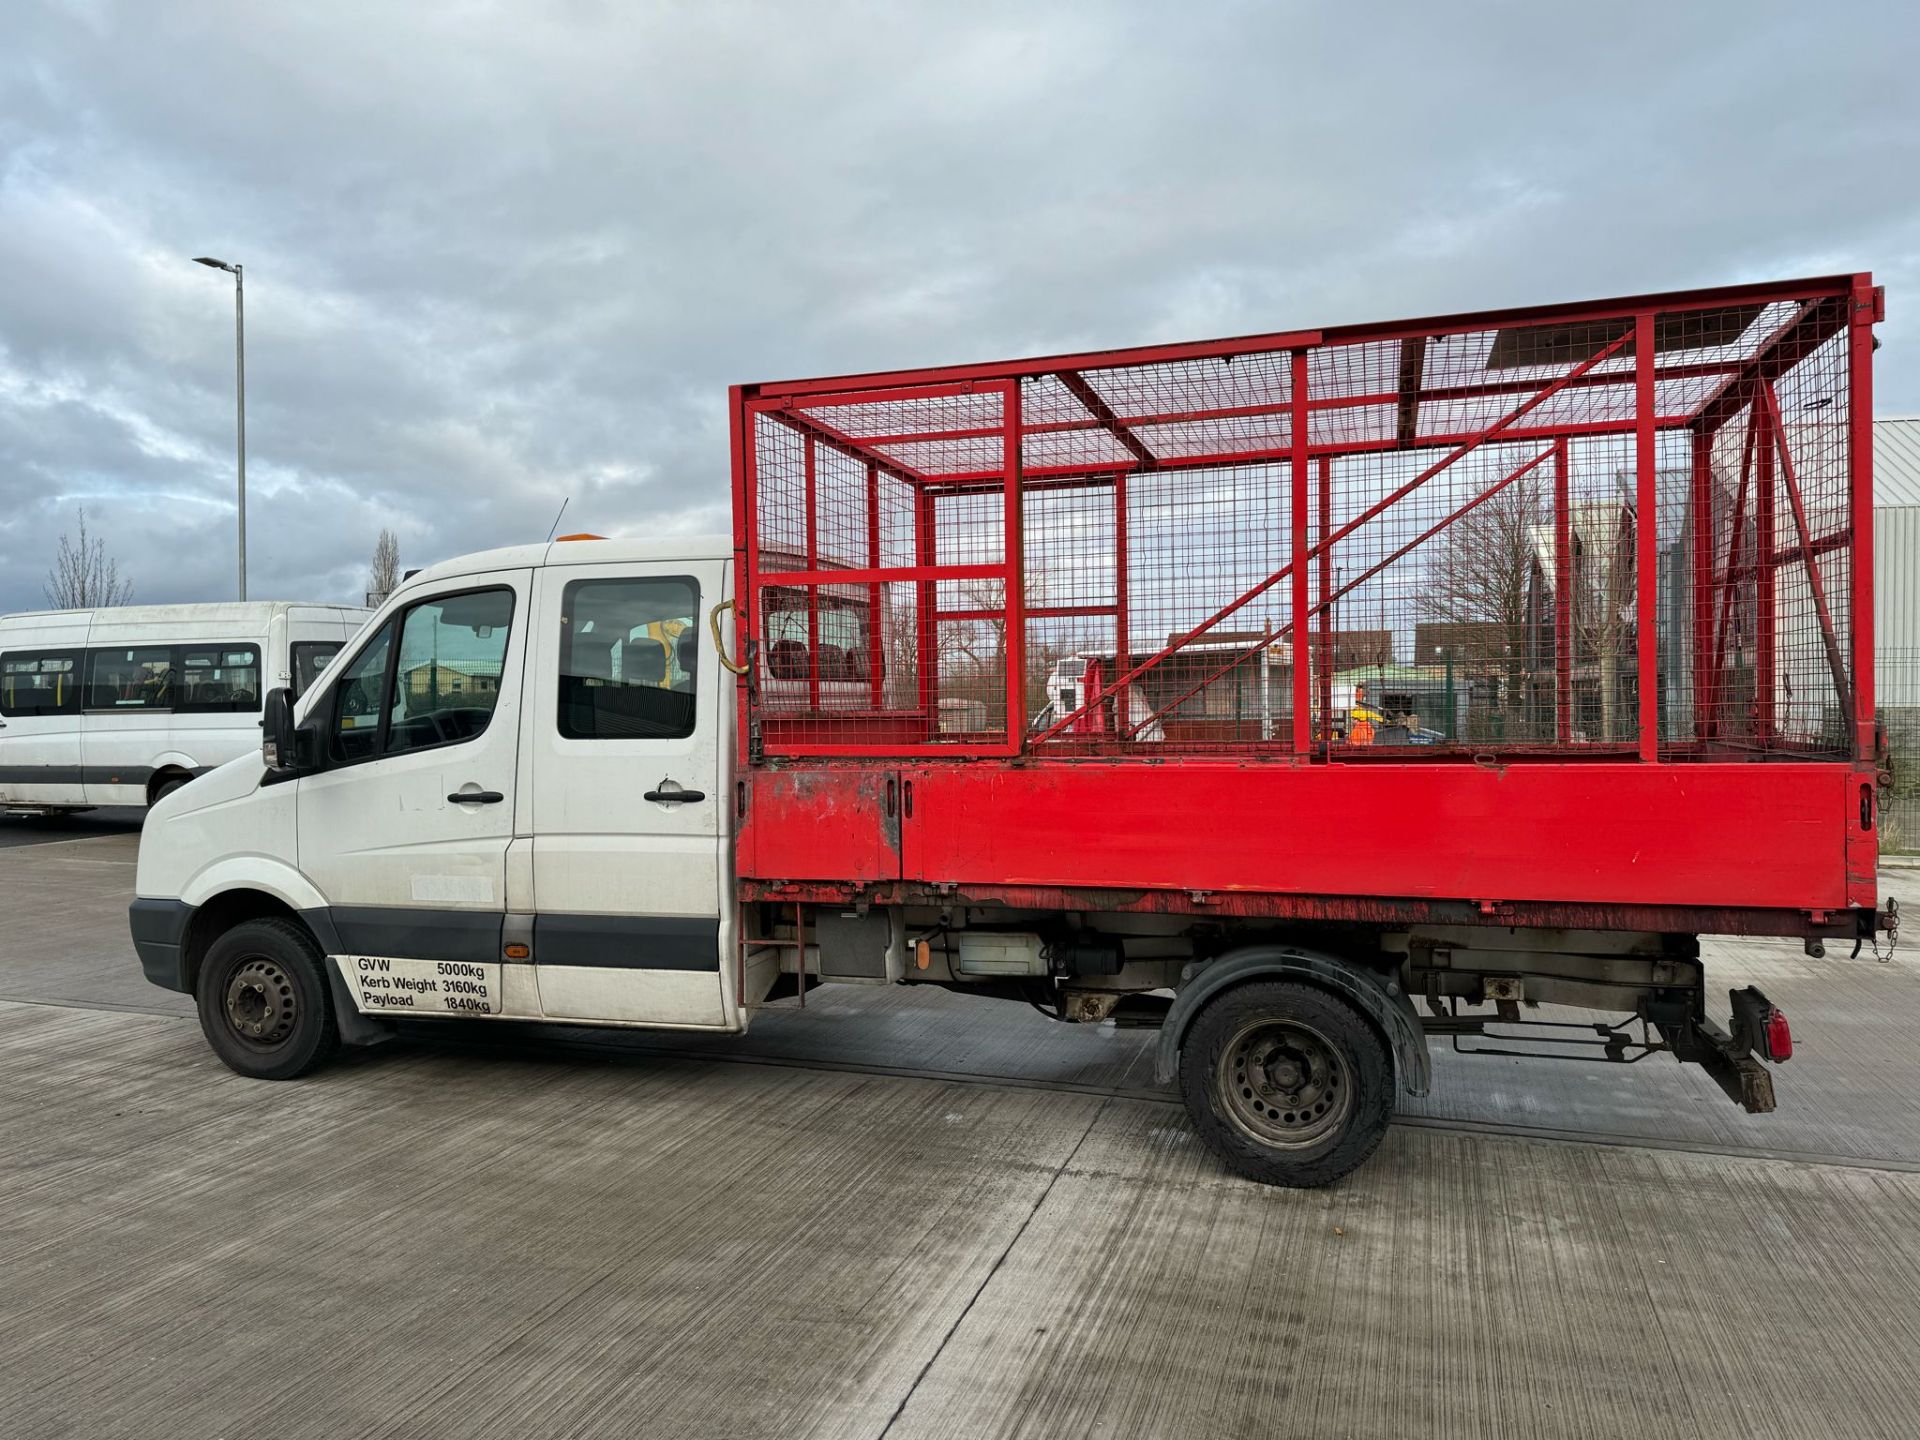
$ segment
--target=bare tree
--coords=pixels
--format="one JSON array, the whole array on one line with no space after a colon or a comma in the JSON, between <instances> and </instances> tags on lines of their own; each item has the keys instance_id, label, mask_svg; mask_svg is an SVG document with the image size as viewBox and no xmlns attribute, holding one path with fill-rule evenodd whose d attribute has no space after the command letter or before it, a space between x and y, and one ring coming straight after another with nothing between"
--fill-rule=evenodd
<instances>
[{"instance_id":1,"label":"bare tree","mask_svg":"<svg viewBox=\"0 0 1920 1440\"><path fill-rule=\"evenodd\" d=\"M373 604L389 595L398 585L400 578L400 562L398 541L390 529L383 528L378 536L369 573L367 602Z\"/></svg>"},{"instance_id":2,"label":"bare tree","mask_svg":"<svg viewBox=\"0 0 1920 1440\"><path fill-rule=\"evenodd\" d=\"M1602 740L1620 739L1620 660L1634 640L1635 550L1635 519L1631 510L1617 499L1574 506L1570 524L1576 537L1574 619L1579 654L1592 657L1597 668Z\"/></svg>"},{"instance_id":3,"label":"bare tree","mask_svg":"<svg viewBox=\"0 0 1920 1440\"><path fill-rule=\"evenodd\" d=\"M62 533L53 566L49 571L43 588L49 604L56 609L103 608L130 603L133 592L132 580L120 576L116 560L107 554L104 539L89 533L83 506L77 509L77 540L73 534Z\"/></svg>"},{"instance_id":4,"label":"bare tree","mask_svg":"<svg viewBox=\"0 0 1920 1440\"><path fill-rule=\"evenodd\" d=\"M1004 618L944 622L933 628L933 655L922 655L918 598L914 605L887 605L883 610L891 703L904 707L914 704L922 664L930 658L946 699L991 700L1004 674ZM1003 609L1003 583L997 580L977 579L960 583L960 605L948 598L949 608L988 611Z\"/></svg>"},{"instance_id":5,"label":"bare tree","mask_svg":"<svg viewBox=\"0 0 1920 1440\"><path fill-rule=\"evenodd\" d=\"M939 672L992 708L1004 692L1007 664L1005 583L1000 579L978 578L957 583L961 609L988 613L980 620L946 623L938 640ZM1058 638L1036 633L1036 627L1030 623L1025 636L1022 687L1029 711L1045 703L1047 678L1065 650ZM1046 606L1051 583L1045 568L1029 568L1025 581L1023 605L1029 610Z\"/></svg>"},{"instance_id":6,"label":"bare tree","mask_svg":"<svg viewBox=\"0 0 1920 1440\"><path fill-rule=\"evenodd\" d=\"M959 582L947 600L948 608L981 614L976 620L947 620L935 627L933 663L945 698L975 701L995 712L1003 700L1007 659L1004 581L992 578L977 578ZM891 703L905 707L914 703L921 658L918 606L890 606L883 610ZM1029 625L1025 649L1024 688L1029 711L1045 703L1046 680L1066 649L1058 639L1037 636ZM1024 602L1029 609L1046 604L1050 586L1045 570L1031 570L1026 579Z\"/></svg>"},{"instance_id":7,"label":"bare tree","mask_svg":"<svg viewBox=\"0 0 1920 1440\"><path fill-rule=\"evenodd\" d=\"M1478 629L1487 637L1481 654L1459 658L1489 671L1505 668L1505 706L1520 720L1527 706L1526 674L1529 663L1529 602L1542 528L1551 518L1543 479L1531 471L1447 526L1439 552L1429 564L1422 608L1435 620Z\"/></svg>"}]
</instances>

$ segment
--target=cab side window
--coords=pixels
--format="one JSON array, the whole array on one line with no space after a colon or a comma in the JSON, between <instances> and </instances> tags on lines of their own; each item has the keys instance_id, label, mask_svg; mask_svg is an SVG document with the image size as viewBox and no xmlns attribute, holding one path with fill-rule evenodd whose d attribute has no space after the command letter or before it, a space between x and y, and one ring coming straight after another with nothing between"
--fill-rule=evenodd
<instances>
[{"instance_id":1,"label":"cab side window","mask_svg":"<svg viewBox=\"0 0 1920 1440\"><path fill-rule=\"evenodd\" d=\"M382 628L347 665L334 687L328 752L336 763L351 763L381 755L461 743L485 732L497 704L514 606L513 591L497 587L418 602Z\"/></svg>"},{"instance_id":2,"label":"cab side window","mask_svg":"<svg viewBox=\"0 0 1920 1440\"><path fill-rule=\"evenodd\" d=\"M483 734L497 705L513 608L513 593L503 588L445 597L420 603L404 613L384 746L388 753L462 742Z\"/></svg>"},{"instance_id":3,"label":"cab side window","mask_svg":"<svg viewBox=\"0 0 1920 1440\"><path fill-rule=\"evenodd\" d=\"M76 712L80 707L79 653L29 653L15 652L0 656L0 715L13 717L42 716Z\"/></svg>"},{"instance_id":4,"label":"cab side window","mask_svg":"<svg viewBox=\"0 0 1920 1440\"><path fill-rule=\"evenodd\" d=\"M583 580L568 583L562 597L558 725L563 737L581 740L682 738L693 734L696 715L699 593L692 578Z\"/></svg>"},{"instance_id":5,"label":"cab side window","mask_svg":"<svg viewBox=\"0 0 1920 1440\"><path fill-rule=\"evenodd\" d=\"M379 726L394 627L390 621L358 654L343 674L334 693L328 752L334 761L344 763L365 759L377 753L379 741Z\"/></svg>"}]
</instances>

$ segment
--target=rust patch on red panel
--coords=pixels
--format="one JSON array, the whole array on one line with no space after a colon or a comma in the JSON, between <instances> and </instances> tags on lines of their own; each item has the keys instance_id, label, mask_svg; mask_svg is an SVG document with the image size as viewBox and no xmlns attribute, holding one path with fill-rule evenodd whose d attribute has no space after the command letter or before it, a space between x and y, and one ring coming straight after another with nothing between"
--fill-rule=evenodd
<instances>
[{"instance_id":1,"label":"rust patch on red panel","mask_svg":"<svg viewBox=\"0 0 1920 1440\"><path fill-rule=\"evenodd\" d=\"M759 770L747 774L748 798L737 852L740 875L759 879L858 882L895 879L900 875L900 796L898 775L891 771L838 767L830 769Z\"/></svg>"}]
</instances>

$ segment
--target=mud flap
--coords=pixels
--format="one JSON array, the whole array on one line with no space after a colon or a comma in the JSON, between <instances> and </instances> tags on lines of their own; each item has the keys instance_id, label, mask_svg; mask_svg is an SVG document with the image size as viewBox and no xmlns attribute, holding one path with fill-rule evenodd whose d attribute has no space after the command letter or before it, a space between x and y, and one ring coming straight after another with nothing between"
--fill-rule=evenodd
<instances>
[{"instance_id":1,"label":"mud flap","mask_svg":"<svg viewBox=\"0 0 1920 1440\"><path fill-rule=\"evenodd\" d=\"M342 1043L354 1046L369 1046L384 1042L396 1035L396 1028L391 1022L363 1014L355 1004L336 955L327 955L324 962L329 990L333 1003L338 1031Z\"/></svg>"}]
</instances>

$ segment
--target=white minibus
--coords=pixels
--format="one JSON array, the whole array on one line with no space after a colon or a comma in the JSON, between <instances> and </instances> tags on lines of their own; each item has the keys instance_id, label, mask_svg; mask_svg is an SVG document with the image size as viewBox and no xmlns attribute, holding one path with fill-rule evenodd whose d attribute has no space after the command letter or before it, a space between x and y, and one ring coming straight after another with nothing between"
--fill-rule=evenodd
<instances>
[{"instance_id":1,"label":"white minibus","mask_svg":"<svg viewBox=\"0 0 1920 1440\"><path fill-rule=\"evenodd\" d=\"M310 684L371 612L352 607L284 602L238 602L123 607L27 613L0 617L0 810L47 811L151 803L205 771L259 748L262 696L281 685L298 694Z\"/></svg>"}]
</instances>

